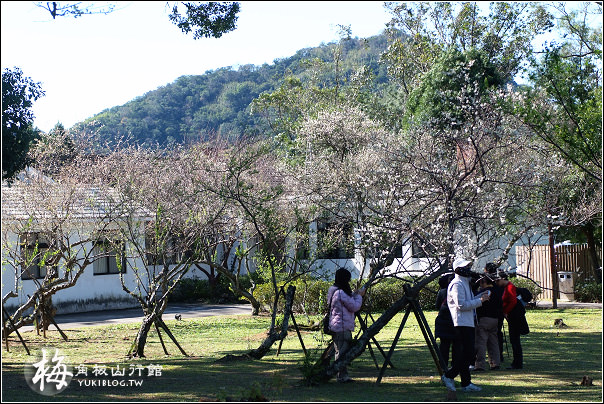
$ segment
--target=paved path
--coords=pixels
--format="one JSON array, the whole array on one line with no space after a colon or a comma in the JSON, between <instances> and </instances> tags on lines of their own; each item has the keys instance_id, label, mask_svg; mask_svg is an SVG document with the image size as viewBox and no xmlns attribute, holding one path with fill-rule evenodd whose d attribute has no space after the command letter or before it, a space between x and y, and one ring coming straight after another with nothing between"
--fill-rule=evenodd
<instances>
[{"instance_id":1,"label":"paved path","mask_svg":"<svg viewBox=\"0 0 604 404\"><path fill-rule=\"evenodd\" d=\"M62 330L68 330L72 328L110 324L130 323L141 321L143 317L140 308L132 309L110 310L58 315L54 319ZM226 315L251 314L251 305L247 304L217 305L190 303L175 303L169 305L165 311L163 318L167 320L173 319L175 315L180 314L182 319L210 316ZM557 305L559 309L570 308L591 308L602 309L602 303L588 303L570 302L558 300ZM537 301L537 306L543 308L552 308L552 301L544 300ZM24 331L32 330L34 326L22 327ZM55 328L51 324L51 329Z\"/></svg>"},{"instance_id":2,"label":"paved path","mask_svg":"<svg viewBox=\"0 0 604 404\"><path fill-rule=\"evenodd\" d=\"M138 322L143 319L141 308L131 309L109 310L59 315L55 316L55 320L60 328L65 331L74 328L110 324L116 324ZM247 304L240 304L224 305L175 303L169 304L164 313L163 318L167 320L175 319L175 315L180 314L182 319L222 315L251 314L252 310L251 305ZM32 330L34 326L22 327L24 331ZM52 324L49 329L55 329Z\"/></svg>"},{"instance_id":3,"label":"paved path","mask_svg":"<svg viewBox=\"0 0 604 404\"><path fill-rule=\"evenodd\" d=\"M557 300L557 309L574 308L587 308L602 309L602 303L590 303L572 302L561 300ZM541 308L547 308L551 309L553 306L552 300L541 300L536 302L537 306Z\"/></svg>"}]
</instances>

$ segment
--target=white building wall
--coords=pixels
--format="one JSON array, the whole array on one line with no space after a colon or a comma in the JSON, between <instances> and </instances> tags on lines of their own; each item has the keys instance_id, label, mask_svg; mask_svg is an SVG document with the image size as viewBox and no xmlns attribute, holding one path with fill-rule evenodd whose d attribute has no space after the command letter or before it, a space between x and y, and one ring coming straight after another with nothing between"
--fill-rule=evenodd
<instances>
[{"instance_id":1,"label":"white building wall","mask_svg":"<svg viewBox=\"0 0 604 404\"><path fill-rule=\"evenodd\" d=\"M57 309L57 313L63 314L79 312L139 307L137 301L123 290L119 274L100 274L94 275L92 264L85 268L74 286L60 290L52 297L53 304ZM27 301L29 297L38 289L33 279L24 280L18 279L18 285L17 289L18 297L8 299L5 306L9 312L15 309ZM2 297L11 291L15 291L15 273L20 277L20 269L16 270L3 259L2 276ZM140 262L129 260L126 273L124 277L126 285L133 290L137 287L136 278L132 269L133 265L140 268ZM18 245L18 235L10 234L11 245ZM85 246L87 251L92 248L92 242ZM59 272L65 269L59 264ZM83 257L83 251L79 251L79 256ZM73 236L71 241L75 241Z\"/></svg>"},{"instance_id":2,"label":"white building wall","mask_svg":"<svg viewBox=\"0 0 604 404\"><path fill-rule=\"evenodd\" d=\"M57 308L57 312L63 314L99 310L108 310L137 307L139 303L122 289L119 274L108 274L94 275L93 270L93 265L90 265L79 278L75 286L61 290L53 296L53 303ZM319 259L313 262L311 269L314 275L327 280L333 280L335 272L340 267L348 269L352 274L353 279L357 279L362 275L367 278L369 261L363 264L362 257L357 253L354 259ZM425 273L429 268L428 259L413 258L411 245L404 245L402 258L396 258L392 264L386 269L386 273L404 276L409 274L418 275ZM9 298L5 306L9 309L18 307L27 300L27 296L32 294L36 289L34 280L19 280L18 298ZM15 272L3 258L2 279L2 297L14 289L14 283ZM500 255L507 243L506 239L500 239L499 247L490 254L475 260L474 270L480 272L486 263L492 261ZM143 263L130 260L127 270L124 276L127 286L131 289L135 289L137 284L133 268L142 268ZM510 252L507 263L503 265L501 269L516 269L516 256L514 247ZM193 266L184 277L190 278L207 279L205 273ZM310 225L311 250L316 247L317 239L316 223ZM516 245L525 245L530 241L526 238L517 241ZM18 237L10 234L12 245L17 245ZM296 254L292 244L287 246L290 254ZM253 260L249 260L253 271ZM92 245L85 247L91 249Z\"/></svg>"}]
</instances>

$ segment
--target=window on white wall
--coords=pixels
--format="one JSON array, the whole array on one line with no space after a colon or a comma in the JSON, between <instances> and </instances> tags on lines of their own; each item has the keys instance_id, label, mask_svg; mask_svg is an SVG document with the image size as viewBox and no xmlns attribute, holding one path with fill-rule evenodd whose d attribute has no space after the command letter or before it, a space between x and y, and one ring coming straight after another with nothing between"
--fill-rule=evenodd
<instances>
[{"instance_id":1,"label":"window on white wall","mask_svg":"<svg viewBox=\"0 0 604 404\"><path fill-rule=\"evenodd\" d=\"M169 236L162 240L157 240L153 235L147 234L145 238L146 254L147 264L151 266L162 265L172 265L177 264L183 259L184 253L180 249L180 244L178 239L174 236Z\"/></svg>"},{"instance_id":2,"label":"window on white wall","mask_svg":"<svg viewBox=\"0 0 604 404\"><path fill-rule=\"evenodd\" d=\"M435 254L436 248L429 242L425 240L421 237L419 235L415 234L412 239L412 258L427 258Z\"/></svg>"},{"instance_id":3,"label":"window on white wall","mask_svg":"<svg viewBox=\"0 0 604 404\"><path fill-rule=\"evenodd\" d=\"M390 247L389 256L390 256L394 258L403 258L403 244L404 243L400 242Z\"/></svg>"},{"instance_id":4,"label":"window on white wall","mask_svg":"<svg viewBox=\"0 0 604 404\"><path fill-rule=\"evenodd\" d=\"M126 273L126 269L125 250L123 241L113 240L106 238L101 238L94 243L94 249L93 253L96 258L93 264L93 275L112 274Z\"/></svg>"},{"instance_id":5,"label":"window on white wall","mask_svg":"<svg viewBox=\"0 0 604 404\"><path fill-rule=\"evenodd\" d=\"M337 226L324 220L317 221L318 257L324 259L349 259L354 258L354 233L352 224L346 224L341 226Z\"/></svg>"},{"instance_id":6,"label":"window on white wall","mask_svg":"<svg viewBox=\"0 0 604 404\"><path fill-rule=\"evenodd\" d=\"M41 279L45 278L49 270L53 269L52 273L56 274L57 265L49 265L53 260L54 255L49 242L45 237L38 233L28 233L20 237L22 263L21 280L37 279Z\"/></svg>"}]
</instances>

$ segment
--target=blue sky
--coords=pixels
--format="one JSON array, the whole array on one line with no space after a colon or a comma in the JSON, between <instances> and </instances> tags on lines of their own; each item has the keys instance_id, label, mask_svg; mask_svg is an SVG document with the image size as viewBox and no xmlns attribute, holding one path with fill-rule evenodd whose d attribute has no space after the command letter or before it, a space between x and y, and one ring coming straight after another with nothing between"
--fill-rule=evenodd
<instances>
[{"instance_id":1,"label":"blue sky","mask_svg":"<svg viewBox=\"0 0 604 404\"><path fill-rule=\"evenodd\" d=\"M243 1L236 30L217 39L205 39L193 40L192 35L185 35L169 21L165 2L117 2L117 10L107 15L88 15L78 18L64 17L53 20L48 12L30 2L1 1L1 69L20 67L25 75L42 84L46 94L34 104L35 125L46 132L59 121L67 128L107 108L123 104L147 92L172 82L182 75L202 74L209 70L227 66L270 63L276 59L290 56L300 49L338 40L337 25L351 25L353 36L366 37L379 34L391 17L381 1L353 1L281 2Z\"/></svg>"}]
</instances>

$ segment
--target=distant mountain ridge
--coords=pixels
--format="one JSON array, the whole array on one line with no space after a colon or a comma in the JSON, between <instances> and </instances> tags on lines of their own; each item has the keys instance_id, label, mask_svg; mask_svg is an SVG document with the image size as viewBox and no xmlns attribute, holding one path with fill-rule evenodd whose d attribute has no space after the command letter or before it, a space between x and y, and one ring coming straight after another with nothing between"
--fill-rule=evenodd
<instances>
[{"instance_id":1,"label":"distant mountain ridge","mask_svg":"<svg viewBox=\"0 0 604 404\"><path fill-rule=\"evenodd\" d=\"M301 49L290 57L275 60L273 64L239 66L237 70L227 67L209 71L202 75L181 76L173 82L136 98L123 105L109 108L74 126L72 130L76 135L92 131L100 145L122 139L134 144L166 146L172 144L185 144L216 138L234 139L244 135L255 135L267 130L261 117L250 113L249 104L263 92L271 92L280 86L284 77L295 76L304 81L308 68L303 62L310 59L319 59L330 63L333 59L333 50L338 43L331 43L312 48ZM365 39L353 38L341 42L342 50L342 77L349 77L359 65L370 66L379 83L387 81L386 70L379 62L380 55L388 48L385 33ZM321 81L328 83L333 81L333 72L326 72Z\"/></svg>"}]
</instances>

